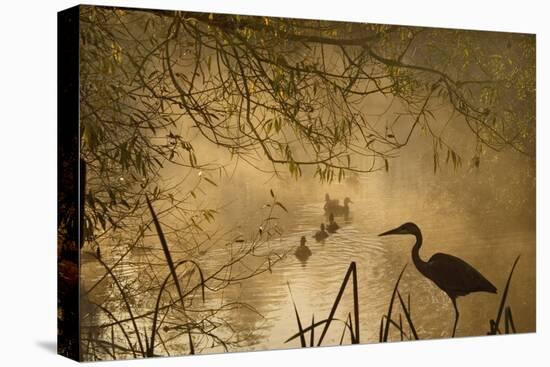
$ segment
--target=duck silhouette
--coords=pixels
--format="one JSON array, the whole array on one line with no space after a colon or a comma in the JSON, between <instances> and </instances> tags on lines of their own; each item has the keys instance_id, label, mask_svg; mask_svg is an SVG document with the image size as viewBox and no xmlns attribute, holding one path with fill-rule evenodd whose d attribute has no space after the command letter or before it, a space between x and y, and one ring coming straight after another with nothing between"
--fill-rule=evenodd
<instances>
[{"instance_id":1,"label":"duck silhouette","mask_svg":"<svg viewBox=\"0 0 550 367\"><path fill-rule=\"evenodd\" d=\"M335 216L345 216L349 215L350 207L349 209L349 204L354 202L348 197L347 196L344 200L344 205L340 205L338 204L325 209L325 213L327 214L331 214Z\"/></svg>"},{"instance_id":2,"label":"duck silhouette","mask_svg":"<svg viewBox=\"0 0 550 367\"><path fill-rule=\"evenodd\" d=\"M328 193L325 194L325 199L324 210L327 211L331 209L339 206L339 200L337 199L330 199L330 197Z\"/></svg>"},{"instance_id":3,"label":"duck silhouette","mask_svg":"<svg viewBox=\"0 0 550 367\"><path fill-rule=\"evenodd\" d=\"M302 235L300 242L300 244L294 253L296 257L299 260L304 264L307 260L312 254L312 253L308 246L306 246L306 237Z\"/></svg>"},{"instance_id":4,"label":"duck silhouette","mask_svg":"<svg viewBox=\"0 0 550 367\"><path fill-rule=\"evenodd\" d=\"M326 232L324 223L321 223L320 228L320 230L316 232L313 236L313 239L314 237L317 242L321 241L329 237L329 234Z\"/></svg>"},{"instance_id":5,"label":"duck silhouette","mask_svg":"<svg viewBox=\"0 0 550 367\"><path fill-rule=\"evenodd\" d=\"M334 215L331 213L329 216L329 223L326 227L327 231L330 233L336 233L336 232L340 227L334 220Z\"/></svg>"}]
</instances>

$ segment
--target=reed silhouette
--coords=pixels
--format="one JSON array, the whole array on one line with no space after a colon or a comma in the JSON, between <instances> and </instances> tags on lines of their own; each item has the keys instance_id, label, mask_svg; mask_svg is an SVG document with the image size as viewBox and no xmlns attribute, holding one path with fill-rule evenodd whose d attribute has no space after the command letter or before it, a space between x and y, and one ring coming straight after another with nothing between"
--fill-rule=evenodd
<instances>
[{"instance_id":1,"label":"reed silhouette","mask_svg":"<svg viewBox=\"0 0 550 367\"><path fill-rule=\"evenodd\" d=\"M286 339L285 344L297 338L300 338L301 347L308 347L305 337L308 332L310 337L309 347L321 346L333 321L338 321L344 324L342 335L340 341L341 346L347 330L349 333L351 344L360 344L360 321L357 267L356 263L352 261L347 270L343 280L327 318L316 322L313 314L312 321L310 326L304 328L295 302L291 292L290 284L287 284L289 289L295 313L298 328L298 332ZM336 318L335 315L342 299L350 279L352 288L352 304L353 312L348 312L346 321ZM321 334L316 342L315 338L315 327L323 326Z\"/></svg>"}]
</instances>

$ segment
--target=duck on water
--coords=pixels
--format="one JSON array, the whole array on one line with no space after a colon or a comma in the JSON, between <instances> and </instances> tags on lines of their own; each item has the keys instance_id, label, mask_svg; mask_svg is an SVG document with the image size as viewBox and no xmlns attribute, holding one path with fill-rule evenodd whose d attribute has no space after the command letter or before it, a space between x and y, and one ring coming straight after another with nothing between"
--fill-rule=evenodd
<instances>
[{"instance_id":1,"label":"duck on water","mask_svg":"<svg viewBox=\"0 0 550 367\"><path fill-rule=\"evenodd\" d=\"M349 204L354 202L348 197L347 196L344 200L344 205L337 204L328 206L325 203L325 208L324 208L326 216L331 214L335 216L348 216L350 211Z\"/></svg>"},{"instance_id":2,"label":"duck on water","mask_svg":"<svg viewBox=\"0 0 550 367\"><path fill-rule=\"evenodd\" d=\"M320 230L316 232L313 236L314 239L319 242L322 241L328 237L329 237L329 235L325 229L325 227L324 223L321 223L320 226Z\"/></svg>"},{"instance_id":3,"label":"duck on water","mask_svg":"<svg viewBox=\"0 0 550 367\"><path fill-rule=\"evenodd\" d=\"M330 213L329 218L329 223L326 227L327 231L332 234L332 233L336 233L336 231L341 227L335 222L334 217L335 216L331 213Z\"/></svg>"},{"instance_id":4,"label":"duck on water","mask_svg":"<svg viewBox=\"0 0 550 367\"><path fill-rule=\"evenodd\" d=\"M300 242L300 244L296 250L294 254L301 262L305 262L312 254L311 250L309 248L306 244L306 237L302 235Z\"/></svg>"},{"instance_id":5,"label":"duck on water","mask_svg":"<svg viewBox=\"0 0 550 367\"><path fill-rule=\"evenodd\" d=\"M325 199L324 210L326 211L339 205L339 200L337 199L331 199L328 193L325 194Z\"/></svg>"}]
</instances>

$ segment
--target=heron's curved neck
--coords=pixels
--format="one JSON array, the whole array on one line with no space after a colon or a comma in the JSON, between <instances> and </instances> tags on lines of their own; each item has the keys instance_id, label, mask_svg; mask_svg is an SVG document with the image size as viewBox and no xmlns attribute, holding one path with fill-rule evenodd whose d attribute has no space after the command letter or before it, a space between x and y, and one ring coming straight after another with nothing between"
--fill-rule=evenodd
<instances>
[{"instance_id":1,"label":"heron's curved neck","mask_svg":"<svg viewBox=\"0 0 550 367\"><path fill-rule=\"evenodd\" d=\"M412 258L415 265L420 272L423 273L426 268L426 262L423 261L420 257L420 256L419 252L422 245L423 239L420 230L419 230L413 234L416 238L416 242L412 250Z\"/></svg>"}]
</instances>

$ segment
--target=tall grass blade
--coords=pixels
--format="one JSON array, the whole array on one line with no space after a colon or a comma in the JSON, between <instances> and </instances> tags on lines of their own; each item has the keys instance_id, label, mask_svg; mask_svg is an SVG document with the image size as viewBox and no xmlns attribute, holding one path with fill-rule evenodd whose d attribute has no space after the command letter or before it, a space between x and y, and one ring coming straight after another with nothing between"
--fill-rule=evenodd
<instances>
[{"instance_id":1,"label":"tall grass blade","mask_svg":"<svg viewBox=\"0 0 550 367\"><path fill-rule=\"evenodd\" d=\"M328 319L323 319L325 320L316 321L314 325L313 324L313 328L316 328L327 323ZM293 335L283 342L287 343L301 336L299 332ZM303 328L303 333L305 334L309 332L311 332L312 326L307 326L309 327ZM337 318L333 318L333 321L337 321L339 322L346 323L342 320Z\"/></svg>"},{"instance_id":2,"label":"tall grass blade","mask_svg":"<svg viewBox=\"0 0 550 367\"><path fill-rule=\"evenodd\" d=\"M344 325L341 336L339 343L340 346L343 345L343 341L345 336L346 327L347 329L348 326L346 321L346 325Z\"/></svg>"},{"instance_id":3,"label":"tall grass blade","mask_svg":"<svg viewBox=\"0 0 550 367\"><path fill-rule=\"evenodd\" d=\"M127 350L132 352L134 359L137 358L136 350L135 349L132 343L128 334L122 325L122 322L121 322L116 318L112 312L102 305L98 304L92 302L95 306L99 308L109 316L115 322L110 326L113 327L115 326L113 325L117 325L120 329L128 344L129 349Z\"/></svg>"},{"instance_id":4,"label":"tall grass blade","mask_svg":"<svg viewBox=\"0 0 550 367\"><path fill-rule=\"evenodd\" d=\"M400 336L400 340L403 341L404 339L403 326L402 319L402 315L400 312L399 317L399 322Z\"/></svg>"},{"instance_id":5,"label":"tall grass blade","mask_svg":"<svg viewBox=\"0 0 550 367\"><path fill-rule=\"evenodd\" d=\"M402 330L404 337L405 337L410 340L411 340L411 338L407 336L404 329L400 326L398 322L397 322L392 319L387 319L386 315L385 315L381 318L386 319L386 321L398 331L401 332Z\"/></svg>"},{"instance_id":6,"label":"tall grass blade","mask_svg":"<svg viewBox=\"0 0 550 367\"><path fill-rule=\"evenodd\" d=\"M353 331L352 327L351 314L348 313L348 317L344 326L340 340L339 345L343 345L343 341L345 336L346 329L350 330L351 340L353 344Z\"/></svg>"},{"instance_id":7,"label":"tall grass blade","mask_svg":"<svg viewBox=\"0 0 550 367\"><path fill-rule=\"evenodd\" d=\"M171 355L168 348L167 347L165 343L160 334L159 335L159 339L161 343L163 346L165 352L167 356L171 356Z\"/></svg>"},{"instance_id":8,"label":"tall grass blade","mask_svg":"<svg viewBox=\"0 0 550 367\"><path fill-rule=\"evenodd\" d=\"M146 332L145 326L143 327L144 331L144 339L146 350L147 352L150 349L149 342L147 335L147 330Z\"/></svg>"},{"instance_id":9,"label":"tall grass blade","mask_svg":"<svg viewBox=\"0 0 550 367\"><path fill-rule=\"evenodd\" d=\"M153 323L151 333L151 341L150 346L147 350L147 357L153 357L154 355L155 336L157 335L157 326L158 314L160 307L161 297L163 293L168 281L172 276L170 273L164 280L160 288L157 298L153 316ZM191 260L181 260L175 267L175 271L180 266L184 264L190 263L194 265L198 270L201 281L202 300L205 301L205 293L204 276L200 267L195 261Z\"/></svg>"},{"instance_id":10,"label":"tall grass blade","mask_svg":"<svg viewBox=\"0 0 550 367\"><path fill-rule=\"evenodd\" d=\"M130 303L122 286L115 275L106 263L98 257L96 257L99 263L104 267L111 277L120 293L123 300L133 326L142 355L144 357L146 356L146 352L144 348L141 340L140 333L131 308Z\"/></svg>"},{"instance_id":11,"label":"tall grass blade","mask_svg":"<svg viewBox=\"0 0 550 367\"><path fill-rule=\"evenodd\" d=\"M152 216L153 221L160 241L162 246L163 250L171 275L172 276L181 302L182 308L185 312L184 298L176 271L169 248L163 232L159 221L155 212L147 195L145 195L147 204ZM195 354L194 349L193 343L191 335L191 331L192 330L188 329L188 336L190 347L190 354Z\"/></svg>"},{"instance_id":12,"label":"tall grass blade","mask_svg":"<svg viewBox=\"0 0 550 367\"><path fill-rule=\"evenodd\" d=\"M406 307L404 302L401 296L399 291L397 291L398 298L400 302L411 331L413 335L415 340L419 340L417 333L410 314L410 295L409 293L408 302L408 307Z\"/></svg>"},{"instance_id":13,"label":"tall grass blade","mask_svg":"<svg viewBox=\"0 0 550 367\"><path fill-rule=\"evenodd\" d=\"M314 343L314 328L323 324L324 324L324 327L318 342L317 341L317 346L321 345L332 322L333 321L341 321L334 317L336 311L349 281L350 277L352 277L353 288L354 308L353 312L354 316L355 326L353 325L351 313L348 314L348 321L345 322L344 333L346 326L350 331L352 345L359 343L359 307L358 292L356 268L356 262L351 262L349 266L327 319L315 323L314 317L312 317L312 325L304 329L301 322L292 294L289 283L288 285L292 300L299 329L299 332L287 339L285 342L286 343L300 336L301 344L304 348L305 344L305 333L310 332L310 343L313 347Z\"/></svg>"},{"instance_id":14,"label":"tall grass blade","mask_svg":"<svg viewBox=\"0 0 550 367\"><path fill-rule=\"evenodd\" d=\"M111 334L112 352L113 360L116 360L115 340L114 335L114 326L115 325L111 326Z\"/></svg>"},{"instance_id":15,"label":"tall grass blade","mask_svg":"<svg viewBox=\"0 0 550 367\"><path fill-rule=\"evenodd\" d=\"M379 338L379 342L381 343L383 338L384 322L384 316L382 316L380 321Z\"/></svg>"},{"instance_id":16,"label":"tall grass blade","mask_svg":"<svg viewBox=\"0 0 550 367\"><path fill-rule=\"evenodd\" d=\"M293 298L292 292L289 284L287 283L291 297L291 298L293 305L298 326L300 339L301 347L304 348L307 346L306 343L304 332L299 315L295 302Z\"/></svg>"},{"instance_id":17,"label":"tall grass blade","mask_svg":"<svg viewBox=\"0 0 550 367\"><path fill-rule=\"evenodd\" d=\"M509 328L511 329L512 333L516 333L516 329L513 320L511 308L508 306L507 305L505 312L505 317L506 333L509 334Z\"/></svg>"},{"instance_id":18,"label":"tall grass blade","mask_svg":"<svg viewBox=\"0 0 550 367\"><path fill-rule=\"evenodd\" d=\"M490 325L490 331L486 334L488 335L492 335L501 334L501 332L500 330L496 325L495 321L492 319L489 321ZM494 329L494 333L493 331Z\"/></svg>"},{"instance_id":19,"label":"tall grass blade","mask_svg":"<svg viewBox=\"0 0 550 367\"><path fill-rule=\"evenodd\" d=\"M348 282L350 277L356 270L356 263L352 261L345 276L334 303L329 315L327 319L327 322L324 327L318 342L316 346L321 346L323 340L328 330L343 294ZM358 308L357 303L354 307ZM356 279L356 277L353 278Z\"/></svg>"},{"instance_id":20,"label":"tall grass blade","mask_svg":"<svg viewBox=\"0 0 550 367\"><path fill-rule=\"evenodd\" d=\"M403 268L397 280L393 290L388 309L388 313L387 313L386 317L388 320L388 322L386 322L383 335L382 342L387 342L389 331L389 329L391 317L393 306L394 301L400 281L405 270L407 266L407 263Z\"/></svg>"},{"instance_id":21,"label":"tall grass blade","mask_svg":"<svg viewBox=\"0 0 550 367\"><path fill-rule=\"evenodd\" d=\"M360 343L359 310L359 302L358 289L357 272L356 268L355 263L351 263L353 264L352 281L353 290L354 308L354 315L355 327L354 336L352 344L358 344ZM350 321L350 327L351 325L351 319Z\"/></svg>"},{"instance_id":22,"label":"tall grass blade","mask_svg":"<svg viewBox=\"0 0 550 367\"><path fill-rule=\"evenodd\" d=\"M188 326L188 340L190 348L190 354L193 355L195 354L193 341L192 338L191 334L191 330Z\"/></svg>"},{"instance_id":23,"label":"tall grass blade","mask_svg":"<svg viewBox=\"0 0 550 367\"><path fill-rule=\"evenodd\" d=\"M152 217L159 239L160 240L165 257L167 263L177 289L182 305L183 309L185 309L183 299L183 293L181 289L179 281L169 248L167 242L163 233L162 228L155 212L147 195L145 195L148 207L151 213Z\"/></svg>"},{"instance_id":24,"label":"tall grass blade","mask_svg":"<svg viewBox=\"0 0 550 367\"><path fill-rule=\"evenodd\" d=\"M357 344L356 337L352 323L351 313L348 313L348 317L347 322L350 332L350 338L351 344Z\"/></svg>"},{"instance_id":25,"label":"tall grass blade","mask_svg":"<svg viewBox=\"0 0 550 367\"><path fill-rule=\"evenodd\" d=\"M311 331L310 334L310 347L313 347L315 343L314 342L314 334L315 322L314 315L312 315Z\"/></svg>"},{"instance_id":26,"label":"tall grass blade","mask_svg":"<svg viewBox=\"0 0 550 367\"><path fill-rule=\"evenodd\" d=\"M518 255L514 262L508 277L507 281L501 300L498 311L497 316L493 325L489 334L496 335L497 331L498 331L500 322L508 294L510 284L514 270L520 258L520 255Z\"/></svg>"}]
</instances>

